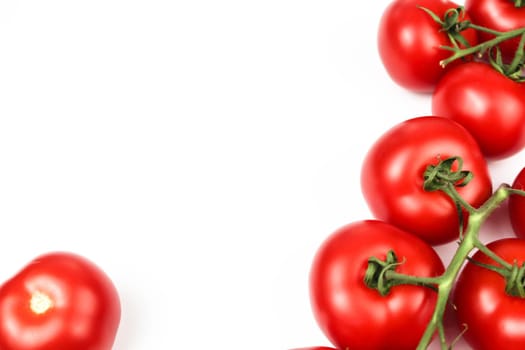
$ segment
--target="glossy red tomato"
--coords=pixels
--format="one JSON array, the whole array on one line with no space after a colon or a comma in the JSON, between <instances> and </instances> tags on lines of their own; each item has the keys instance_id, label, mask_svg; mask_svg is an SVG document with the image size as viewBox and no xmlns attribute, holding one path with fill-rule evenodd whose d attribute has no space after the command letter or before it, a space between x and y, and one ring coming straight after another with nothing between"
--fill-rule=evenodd
<instances>
[{"instance_id":1,"label":"glossy red tomato","mask_svg":"<svg viewBox=\"0 0 525 350\"><path fill-rule=\"evenodd\" d=\"M426 287L407 285L394 286L386 296L381 296L378 291L370 288L364 282L368 259L374 256L383 260L389 250L393 250L402 262L395 270L400 273L427 277L440 275L443 271L443 265L439 257L431 247L415 236L383 222L372 220L354 222L341 228L326 239L315 255L310 274L310 293L313 312L320 327L329 340L339 349L382 349L411 350L415 349L434 310L437 293Z\"/></svg>"},{"instance_id":2,"label":"glossy red tomato","mask_svg":"<svg viewBox=\"0 0 525 350\"><path fill-rule=\"evenodd\" d=\"M437 85L432 98L432 113L441 116L453 119L462 125L474 136L486 157L500 159L508 157L522 150L525 145L525 89L522 84L513 81L494 69L490 65L478 62L470 62L455 67L445 74Z\"/></svg>"},{"instance_id":3,"label":"glossy red tomato","mask_svg":"<svg viewBox=\"0 0 525 350\"><path fill-rule=\"evenodd\" d=\"M441 49L440 46L451 46L450 40L446 32L442 30L442 26L434 21L430 16L417 6L421 6L433 11L437 15L442 18L445 12L449 9L460 7L451 1L437 0L393 0L383 13L380 23L378 34L378 47L381 60L390 77L399 85L410 90L421 92L431 92L445 71L438 63L451 55L450 51ZM461 32L471 45L477 43L477 35L472 29Z\"/></svg>"},{"instance_id":4,"label":"glossy red tomato","mask_svg":"<svg viewBox=\"0 0 525 350\"><path fill-rule=\"evenodd\" d=\"M491 195L492 187L486 162L474 138L459 124L447 118L429 116L411 119L398 124L381 136L371 148L364 160L361 176L362 192L369 207L375 217L415 234L432 244L440 244L457 239L459 231L459 219L456 207L451 199L441 191L428 192L423 189L423 174L429 164L436 164L441 160L455 156L461 157L464 162L463 169L472 171L474 175L472 181L465 186L457 189L461 196L474 207L478 207Z\"/></svg>"},{"instance_id":5,"label":"glossy red tomato","mask_svg":"<svg viewBox=\"0 0 525 350\"><path fill-rule=\"evenodd\" d=\"M508 207L510 220L514 233L519 237L525 239L525 197L518 195L513 195L509 198ZM516 177L513 183L512 187L516 189L525 191L525 169L524 167Z\"/></svg>"},{"instance_id":6,"label":"glossy red tomato","mask_svg":"<svg viewBox=\"0 0 525 350\"><path fill-rule=\"evenodd\" d=\"M525 27L525 2L523 7L515 7L515 0L465 0L465 7L471 18L474 23L481 26L487 27L494 30L503 32L523 27ZM519 43L519 37L500 44L500 48L506 58L512 58ZM487 41L495 37L490 34L479 32L480 41Z\"/></svg>"},{"instance_id":7,"label":"glossy red tomato","mask_svg":"<svg viewBox=\"0 0 525 350\"><path fill-rule=\"evenodd\" d=\"M19 350L111 350L120 320L120 303L116 289L106 274L91 262L77 255L62 252L43 255L34 260L0 287L0 349Z\"/></svg>"},{"instance_id":8,"label":"glossy red tomato","mask_svg":"<svg viewBox=\"0 0 525 350\"><path fill-rule=\"evenodd\" d=\"M512 296L505 292L506 283L504 278L498 273L472 263L468 263L458 279L453 299L457 312L458 322L462 329L466 329L464 337L474 350L492 350L496 349L515 350L525 349L525 299L520 297ZM488 247L511 265L515 260L518 265L525 262L525 240L509 238L490 243ZM474 260L482 263L500 266L482 253L478 252L473 256Z\"/></svg>"}]
</instances>

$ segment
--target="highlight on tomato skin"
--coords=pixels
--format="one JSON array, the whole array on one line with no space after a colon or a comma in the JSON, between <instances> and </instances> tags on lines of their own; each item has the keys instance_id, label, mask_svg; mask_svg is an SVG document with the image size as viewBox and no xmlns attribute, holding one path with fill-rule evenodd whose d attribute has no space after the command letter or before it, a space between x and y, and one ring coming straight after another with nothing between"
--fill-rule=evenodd
<instances>
[{"instance_id":1,"label":"highlight on tomato skin","mask_svg":"<svg viewBox=\"0 0 525 350\"><path fill-rule=\"evenodd\" d=\"M71 350L76 349L111 350L114 343L121 317L121 307L118 292L110 278L96 265L82 256L65 252L55 252L39 256L26 266L0 287L0 349L21 350Z\"/></svg>"}]
</instances>

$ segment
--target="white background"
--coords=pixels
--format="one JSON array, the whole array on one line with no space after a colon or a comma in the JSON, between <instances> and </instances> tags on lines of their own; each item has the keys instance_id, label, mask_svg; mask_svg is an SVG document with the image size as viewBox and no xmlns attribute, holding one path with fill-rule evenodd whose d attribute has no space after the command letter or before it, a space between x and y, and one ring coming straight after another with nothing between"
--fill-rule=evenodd
<instances>
[{"instance_id":1,"label":"white background","mask_svg":"<svg viewBox=\"0 0 525 350\"><path fill-rule=\"evenodd\" d=\"M310 310L307 281L311 259L323 239L336 228L352 221L372 218L360 193L359 179L361 162L369 146L389 127L408 118L430 114L430 97L407 92L391 82L381 65L376 49L377 23L389 0L367 2L290 0L243 1L202 1L120 0L64 1L1 1L0 6L0 233L0 280L5 280L38 254L55 250L70 250L92 259L110 275L120 292L124 313L114 349L238 349L265 350L329 344L318 329ZM524 163L525 153L491 165L495 183L511 182ZM497 221L505 235L509 231L504 216ZM446 261L450 249L439 247Z\"/></svg>"}]
</instances>

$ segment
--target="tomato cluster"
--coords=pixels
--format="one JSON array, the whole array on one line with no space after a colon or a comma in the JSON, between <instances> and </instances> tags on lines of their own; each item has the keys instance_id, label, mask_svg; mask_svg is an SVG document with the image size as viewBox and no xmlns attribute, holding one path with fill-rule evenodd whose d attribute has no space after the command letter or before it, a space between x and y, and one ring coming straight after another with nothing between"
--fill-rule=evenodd
<instances>
[{"instance_id":1,"label":"tomato cluster","mask_svg":"<svg viewBox=\"0 0 525 350\"><path fill-rule=\"evenodd\" d=\"M385 69L396 83L405 88L420 92L432 92L432 113L455 120L465 127L474 136L486 157L490 159L500 159L508 157L520 151L525 145L525 101L522 97L524 92L523 85L501 74L485 62L478 62L471 57L466 57L452 62L443 68L442 64L452 52L439 47L453 47L450 38L458 38L455 43L459 48L487 42L495 37L492 31L500 32L525 28L525 7L516 7L511 0L474 0L466 2L464 11L449 11L459 7L450 1L436 0L394 0L384 12L380 25L378 39L379 52ZM521 33L517 33L514 37L503 41L492 50L481 50L476 53L496 60L500 59L499 68L509 75L516 75L520 78L522 62L510 63L517 50ZM479 39L471 27L461 30L464 26L458 24L457 20L467 23L473 21L478 25L488 26L487 31L479 31ZM424 8L446 19L438 23L420 8ZM514 71L508 72L509 67Z\"/></svg>"},{"instance_id":2,"label":"tomato cluster","mask_svg":"<svg viewBox=\"0 0 525 350\"><path fill-rule=\"evenodd\" d=\"M309 287L312 310L320 329L337 349L424 349L436 337L443 348L448 348L443 322L445 307L451 304L462 337L475 349L525 349L525 168L516 176L512 186L504 184L493 190L489 166L492 161L505 159L522 151L525 146L525 89L522 69L525 65L525 1L497 0L466 0L465 8L447 0L393 0L383 13L378 30L378 51L385 70L395 83L413 92L429 94L433 114L402 121L386 132L374 143L364 159L361 171L361 187L364 198L374 218L346 224L327 237L318 249L311 266ZM481 225L494 209L509 198L508 213L516 237L496 240L487 244L480 241L478 233ZM444 265L434 246L458 241L457 251L448 266Z\"/></svg>"}]
</instances>

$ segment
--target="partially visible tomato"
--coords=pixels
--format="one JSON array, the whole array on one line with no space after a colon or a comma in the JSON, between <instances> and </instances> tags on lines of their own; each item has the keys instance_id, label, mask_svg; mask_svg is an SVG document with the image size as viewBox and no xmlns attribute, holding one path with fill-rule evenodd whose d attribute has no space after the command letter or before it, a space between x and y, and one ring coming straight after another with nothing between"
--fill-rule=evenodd
<instances>
[{"instance_id":1,"label":"partially visible tomato","mask_svg":"<svg viewBox=\"0 0 525 350\"><path fill-rule=\"evenodd\" d=\"M503 32L520 28L525 26L525 4L521 7L515 6L515 1L511 0L465 0L465 8L475 24L486 27L493 30ZM519 43L520 37L503 42L499 46L505 58L509 60L513 57ZM479 31L479 35L480 41L486 41L495 37L493 35Z\"/></svg>"},{"instance_id":2,"label":"partially visible tomato","mask_svg":"<svg viewBox=\"0 0 525 350\"><path fill-rule=\"evenodd\" d=\"M479 62L470 62L455 67L445 74L437 85L432 98L432 110L433 114L453 119L462 125L475 137L485 156L494 159L500 159L508 157L522 150L525 145L525 89L523 85L508 78L487 64Z\"/></svg>"},{"instance_id":3,"label":"partially visible tomato","mask_svg":"<svg viewBox=\"0 0 525 350\"><path fill-rule=\"evenodd\" d=\"M408 285L394 286L386 296L382 296L378 291L367 286L364 281L369 258L376 257L383 260L389 250L393 250L400 262L395 272L416 276L434 277L443 273L444 267L437 253L428 245L417 237L388 224L374 220L353 222L340 228L326 239L315 255L310 274L310 293L313 312L320 327L329 340L339 349L384 349L411 350L415 349L434 311L437 293L429 288L420 286Z\"/></svg>"},{"instance_id":4,"label":"partially visible tomato","mask_svg":"<svg viewBox=\"0 0 525 350\"><path fill-rule=\"evenodd\" d=\"M439 47L444 46L452 46L451 42L445 30L426 13L417 6L422 6L432 11L441 18L447 10L456 8L460 6L448 0L393 0L383 13L380 23L378 34L378 47L381 60L390 77L399 85L413 91L427 93L433 91L434 87L446 70L440 66L440 62L450 56L451 52ZM477 33L469 28L461 33L472 46L477 43ZM470 18L465 13L465 19Z\"/></svg>"},{"instance_id":5,"label":"partially visible tomato","mask_svg":"<svg viewBox=\"0 0 525 350\"><path fill-rule=\"evenodd\" d=\"M120 320L120 303L116 288L105 273L91 262L80 256L69 253L58 252L39 256L0 287L0 349L15 350L111 350Z\"/></svg>"},{"instance_id":6,"label":"partially visible tomato","mask_svg":"<svg viewBox=\"0 0 525 350\"><path fill-rule=\"evenodd\" d=\"M473 172L474 177L466 186L457 188L459 194L474 207L480 206L492 193L492 184L486 162L475 140L465 128L448 118L427 116L407 120L395 126L380 137L371 148L364 159L361 176L362 192L369 207L375 217L415 234L431 244L442 244L458 238L459 230L459 218L457 209L453 201L442 191L427 192L423 187L425 169L431 164L435 165L441 160L459 155L463 160L463 169Z\"/></svg>"},{"instance_id":7,"label":"partially visible tomato","mask_svg":"<svg viewBox=\"0 0 525 350\"><path fill-rule=\"evenodd\" d=\"M470 262L465 267L457 281L456 287L453 298L453 302L457 311L457 317L460 327L466 330L463 336L474 350L493 350L497 349L514 350L520 350L525 349L525 298L510 295L505 292L506 284L505 279L498 273ZM516 263L521 266L525 261L525 240L514 238L506 238L491 243L486 246L510 264ZM500 267L493 260L481 252L477 252L473 257L474 261Z\"/></svg>"},{"instance_id":8,"label":"partially visible tomato","mask_svg":"<svg viewBox=\"0 0 525 350\"><path fill-rule=\"evenodd\" d=\"M515 194L510 196L508 204L508 209L510 220L514 233L519 237L525 239L525 197L520 195ZM525 191L525 168L523 168L516 177L512 185L512 187L516 189Z\"/></svg>"}]
</instances>

